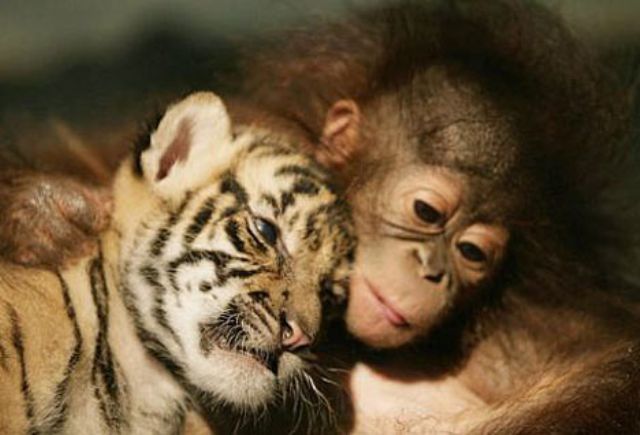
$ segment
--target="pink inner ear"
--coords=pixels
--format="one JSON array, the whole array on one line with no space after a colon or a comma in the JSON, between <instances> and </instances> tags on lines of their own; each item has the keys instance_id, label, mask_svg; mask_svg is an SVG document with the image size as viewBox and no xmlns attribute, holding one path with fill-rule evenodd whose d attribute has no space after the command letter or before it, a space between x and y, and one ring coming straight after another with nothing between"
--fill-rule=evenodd
<instances>
[{"instance_id":1,"label":"pink inner ear","mask_svg":"<svg viewBox=\"0 0 640 435\"><path fill-rule=\"evenodd\" d=\"M324 135L332 139L335 135L343 133L346 128L350 127L350 123L354 122L354 115L353 111L348 108L336 107L334 106L331 110L328 116L327 123L325 129Z\"/></svg>"},{"instance_id":2,"label":"pink inner ear","mask_svg":"<svg viewBox=\"0 0 640 435\"><path fill-rule=\"evenodd\" d=\"M192 121L189 119L183 119L180 123L176 134L171 144L167 149L160 161L158 172L156 177L156 181L159 181L165 178L175 163L186 160L188 156L191 147L192 131Z\"/></svg>"}]
</instances>

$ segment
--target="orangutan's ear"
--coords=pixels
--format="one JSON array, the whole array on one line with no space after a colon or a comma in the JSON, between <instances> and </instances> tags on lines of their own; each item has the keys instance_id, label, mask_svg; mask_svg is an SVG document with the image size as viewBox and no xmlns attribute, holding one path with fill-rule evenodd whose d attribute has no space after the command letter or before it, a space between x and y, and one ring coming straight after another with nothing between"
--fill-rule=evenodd
<instances>
[{"instance_id":1,"label":"orangutan's ear","mask_svg":"<svg viewBox=\"0 0 640 435\"><path fill-rule=\"evenodd\" d=\"M361 117L361 112L356 102L352 100L338 100L327 112L320 145L317 149L315 156L318 162L327 167L338 169L345 166L357 153L360 149L362 145L362 139L360 131Z\"/></svg>"}]
</instances>

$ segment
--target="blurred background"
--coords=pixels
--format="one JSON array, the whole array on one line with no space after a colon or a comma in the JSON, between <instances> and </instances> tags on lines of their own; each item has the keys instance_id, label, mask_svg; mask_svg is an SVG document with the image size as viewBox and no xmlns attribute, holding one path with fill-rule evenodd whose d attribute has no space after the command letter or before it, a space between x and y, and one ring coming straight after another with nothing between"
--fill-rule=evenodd
<instances>
[{"instance_id":1,"label":"blurred background","mask_svg":"<svg viewBox=\"0 0 640 435\"><path fill-rule=\"evenodd\" d=\"M94 148L111 165L118 155L102 153L104 149L125 142L135 135L136 123L155 107L161 107L169 99L194 89L220 89L225 83L219 78L234 73L235 43L239 40L259 39L263 35L308 19L342 14L350 7L374 4L379 0L215 0L208 1L130 0L124 2L108 2L100 0L1 0L0 5L0 147L15 160L33 160L28 155L38 155L41 167L54 167L60 146ZM577 33L611 60L625 80L635 80L636 48L640 46L640 0L545 0L547 4L565 16Z\"/></svg>"}]
</instances>

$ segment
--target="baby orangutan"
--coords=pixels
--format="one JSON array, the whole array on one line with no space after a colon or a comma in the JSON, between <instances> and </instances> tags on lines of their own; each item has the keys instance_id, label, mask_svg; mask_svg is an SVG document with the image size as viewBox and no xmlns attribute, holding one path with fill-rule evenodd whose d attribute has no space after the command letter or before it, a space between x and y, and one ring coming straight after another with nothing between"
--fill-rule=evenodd
<instances>
[{"instance_id":1,"label":"baby orangutan","mask_svg":"<svg viewBox=\"0 0 640 435\"><path fill-rule=\"evenodd\" d=\"M640 431L640 331L632 306L637 306L639 290L625 280L615 263L635 241L624 214L604 199L621 194L630 140L628 102L625 95L554 15L530 2L499 0L408 2L359 13L348 19L288 34L250 56L241 100L229 109L242 122L262 112L261 122L305 139L306 150L336 174L353 209L359 245L344 323L347 331L369 349L353 355L353 344L338 331L330 337L339 359L360 362L350 380L354 416L346 416L341 430L369 433L449 431L455 433L630 433Z\"/></svg>"}]
</instances>

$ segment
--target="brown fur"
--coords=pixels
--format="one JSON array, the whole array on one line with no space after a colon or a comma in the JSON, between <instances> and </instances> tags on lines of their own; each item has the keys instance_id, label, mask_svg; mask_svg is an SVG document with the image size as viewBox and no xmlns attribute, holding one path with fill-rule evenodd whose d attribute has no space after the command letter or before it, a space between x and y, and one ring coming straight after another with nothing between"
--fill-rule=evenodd
<instances>
[{"instance_id":1,"label":"brown fur","mask_svg":"<svg viewBox=\"0 0 640 435\"><path fill-rule=\"evenodd\" d=\"M393 108L385 105L382 95L402 95L430 78L433 65L455 72L446 79L460 88L474 82L486 90L484 95L510 115L509 124L516 128L516 151L525 154L518 171L501 181L506 190L515 190L519 208L507 220L513 235L505 270L496 284L467 307L462 306L429 335L423 349L428 349L422 377L456 376L490 406L461 417L460 429L485 433L540 433L633 432L640 430L640 340L638 319L632 312L640 296L640 291L626 280L624 267L637 243L635 225L630 225L635 197L630 195L631 152L627 93L614 85L610 77L552 14L528 2L486 1L446 1L421 4L413 2L358 14L353 19L296 32L276 40L248 64L245 89L268 110L301 125L312 142L322 136L324 116L337 100L352 98L363 108L365 138L369 138L369 153L343 172L352 198L358 198L361 185L385 173L385 168L368 164L406 154L432 163L442 157L426 144L414 151L400 139L392 150L376 147L383 135L412 139L410 130L384 131L382 126ZM468 109L451 99L429 105L407 100L403 116L422 120L437 111L464 112ZM488 208L506 203L487 193ZM486 157L482 147L469 154L477 161ZM492 126L477 132L476 137L495 134Z\"/></svg>"},{"instance_id":2,"label":"brown fur","mask_svg":"<svg viewBox=\"0 0 640 435\"><path fill-rule=\"evenodd\" d=\"M95 236L107 226L111 209L111 200L108 190L87 186L75 180L60 176L56 177L21 171L6 171L0 177L0 208L2 212L0 219L0 255L15 262L32 265L59 265L87 253L95 244Z\"/></svg>"},{"instance_id":3,"label":"brown fur","mask_svg":"<svg viewBox=\"0 0 640 435\"><path fill-rule=\"evenodd\" d=\"M629 176L630 142L627 92L611 84L610 78L558 20L548 12L528 2L486 1L436 2L436 6L408 4L355 15L353 19L299 31L249 53L244 91L253 101L232 110L236 117L256 119L252 114L261 113L261 122L302 138L309 150L322 134L326 112L337 100L353 98L367 112L371 100L384 93L395 93L433 64L454 65L482 83L505 82L505 88L514 94L510 110L522 109L520 133L536 138L529 143L536 158L529 163L535 181L525 198L543 198L542 204L531 200L528 217L519 222L505 269L496 287L470 308L466 307L434 334L412 359L425 362L419 378L437 380L449 375L455 376L489 405L465 416L460 427L484 433L535 433L636 432L640 423L640 362L637 308L640 292L625 280L624 262L635 265L629 254L636 245L638 232L619 206L619 199L634 200L623 183ZM372 176L365 162L348 166L342 173L349 189L357 195L359 178ZM365 140L379 133L366 122ZM371 151L402 154L407 149ZM349 351L342 350L341 356L349 360Z\"/></svg>"}]
</instances>

